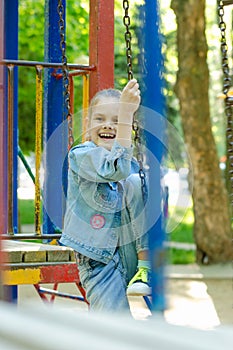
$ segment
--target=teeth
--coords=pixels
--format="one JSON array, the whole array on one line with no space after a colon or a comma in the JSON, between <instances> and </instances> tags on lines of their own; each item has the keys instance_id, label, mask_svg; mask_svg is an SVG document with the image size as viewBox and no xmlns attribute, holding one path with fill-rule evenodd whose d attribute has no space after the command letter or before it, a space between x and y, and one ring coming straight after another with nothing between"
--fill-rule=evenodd
<instances>
[{"instance_id":1,"label":"teeth","mask_svg":"<svg viewBox=\"0 0 233 350\"><path fill-rule=\"evenodd\" d=\"M103 138L109 138L113 139L115 136L116 135L105 133L100 133L99 136Z\"/></svg>"}]
</instances>

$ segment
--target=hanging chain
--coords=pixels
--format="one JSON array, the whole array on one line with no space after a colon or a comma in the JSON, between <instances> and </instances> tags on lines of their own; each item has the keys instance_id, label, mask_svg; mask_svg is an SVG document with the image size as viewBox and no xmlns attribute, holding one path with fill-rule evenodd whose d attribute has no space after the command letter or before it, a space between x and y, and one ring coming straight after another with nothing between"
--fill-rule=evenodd
<instances>
[{"instance_id":1,"label":"hanging chain","mask_svg":"<svg viewBox=\"0 0 233 350\"><path fill-rule=\"evenodd\" d=\"M132 38L130 30L130 18L128 13L129 7L129 1L127 0L123 0L123 8L125 12L123 19L123 22L126 28L125 37L126 49L127 67L128 80L129 80L133 79L132 62L132 57L131 40Z\"/></svg>"},{"instance_id":2,"label":"hanging chain","mask_svg":"<svg viewBox=\"0 0 233 350\"><path fill-rule=\"evenodd\" d=\"M221 48L222 60L223 82L223 92L225 96L225 112L227 119L227 130L226 128L227 145L228 167L228 171L231 185L229 190L231 199L231 204L233 207L233 118L232 107L233 101L232 97L228 95L229 90L231 86L231 79L229 66L228 59L228 49L226 39L226 24L224 20L224 5L222 0L218 0L218 9L219 23L219 27L221 34Z\"/></svg>"},{"instance_id":3,"label":"hanging chain","mask_svg":"<svg viewBox=\"0 0 233 350\"><path fill-rule=\"evenodd\" d=\"M59 17L58 26L59 24L60 42L60 47L62 55L62 65L63 77L64 95L64 99L66 110L66 114L64 119L67 119L68 125L68 148L71 148L74 142L73 135L73 124L71 111L70 98L69 74L67 63L66 51L65 30L64 12L64 8L62 0L58 0L57 10Z\"/></svg>"},{"instance_id":4,"label":"hanging chain","mask_svg":"<svg viewBox=\"0 0 233 350\"><path fill-rule=\"evenodd\" d=\"M142 151L141 132L138 121L134 114L133 125L132 123L132 128L134 132L134 141L136 152L136 156L139 166L139 175L141 182L141 186L143 199L144 203L145 203L147 199L147 195L146 176L143 167L144 156ZM127 66L128 80L129 80L133 79L132 58L132 51L131 44L132 36L130 30L130 17L128 12L129 10L129 1L127 0L123 0L123 8L125 12L123 19L123 22L126 28L125 35L126 50Z\"/></svg>"},{"instance_id":5,"label":"hanging chain","mask_svg":"<svg viewBox=\"0 0 233 350\"><path fill-rule=\"evenodd\" d=\"M223 0L223 4L224 6L228 5L232 5L233 4L233 0Z\"/></svg>"}]
</instances>

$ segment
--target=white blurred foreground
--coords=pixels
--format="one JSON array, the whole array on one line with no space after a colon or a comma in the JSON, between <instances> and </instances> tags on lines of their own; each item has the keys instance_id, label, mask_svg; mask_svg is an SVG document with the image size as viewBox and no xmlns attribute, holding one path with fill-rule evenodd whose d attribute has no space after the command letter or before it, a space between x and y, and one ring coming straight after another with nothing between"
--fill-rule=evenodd
<instances>
[{"instance_id":1,"label":"white blurred foreground","mask_svg":"<svg viewBox=\"0 0 233 350\"><path fill-rule=\"evenodd\" d=\"M217 350L221 349L228 350L232 349L233 339L233 327L221 326L213 330L199 330L186 327L170 325L157 315L150 318L146 321L137 321L125 315L106 315L83 312L75 313L71 310L57 309L53 309L32 304L20 309L11 304L1 303L0 304L0 349L9 350L66 350L78 349L87 350L93 349L124 350L140 350L145 349L172 350Z\"/></svg>"}]
</instances>

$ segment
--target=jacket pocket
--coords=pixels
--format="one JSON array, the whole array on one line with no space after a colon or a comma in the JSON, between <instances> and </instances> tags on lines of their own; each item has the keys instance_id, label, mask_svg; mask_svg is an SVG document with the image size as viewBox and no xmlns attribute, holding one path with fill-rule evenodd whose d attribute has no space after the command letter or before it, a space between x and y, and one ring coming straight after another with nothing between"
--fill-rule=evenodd
<instances>
[{"instance_id":1,"label":"jacket pocket","mask_svg":"<svg viewBox=\"0 0 233 350\"><path fill-rule=\"evenodd\" d=\"M96 189L94 195L94 199L95 203L99 204L103 209L111 211L119 211L121 206L121 194L118 190L118 189L117 185L113 187L109 185L111 184L105 183L100 183L96 184Z\"/></svg>"}]
</instances>

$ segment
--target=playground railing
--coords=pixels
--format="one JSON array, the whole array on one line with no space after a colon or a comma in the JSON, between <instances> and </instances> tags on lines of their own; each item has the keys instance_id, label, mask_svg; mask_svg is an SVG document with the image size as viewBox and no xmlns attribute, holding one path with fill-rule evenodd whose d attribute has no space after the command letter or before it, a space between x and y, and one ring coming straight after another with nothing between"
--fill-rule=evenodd
<instances>
[{"instance_id":1,"label":"playground railing","mask_svg":"<svg viewBox=\"0 0 233 350\"><path fill-rule=\"evenodd\" d=\"M61 63L54 63L46 62L3 59L0 64L6 66L7 76L7 91L6 95L7 107L7 115L6 119L7 129L7 155L6 160L7 174L7 197L8 227L7 232L1 234L2 244L5 258L2 265L3 274L3 285L13 286L23 284L33 284L39 294L44 301L49 301L45 294L52 295L50 302L54 300L55 296L62 296L87 302L85 298L85 292L81 285L75 260L71 250L67 248L57 245L45 244L41 244L45 240L53 244L61 237L61 228L54 226L52 233L43 233L41 230L41 219L42 215L41 202L43 205L43 193L40 180L41 156L41 152L43 137L43 86L42 71L47 68L52 69L51 74L56 80L62 79L62 75L59 70L63 67ZM20 141L16 140L14 129L19 127L14 115L15 111L14 101L15 103L15 78L14 71L15 67L30 67L35 68L36 74L36 105L35 128L35 175L26 160L19 145ZM19 211L14 208L18 208L17 183L14 177L18 178L17 167L14 163L18 155L21 160L25 168L32 180L35 186L35 231L27 234L19 232L17 216ZM80 134L85 135L85 121L88 104L89 79L88 78L90 73L95 70L94 66L75 64L68 64L71 111L73 114L74 108L74 87L73 78L80 75L83 79L82 106L82 130ZM58 292L57 289L58 283L67 283L74 282L78 287L81 297ZM44 289L39 285L45 283L54 283L53 289ZM26 240L39 240L41 243L23 242Z\"/></svg>"}]
</instances>

